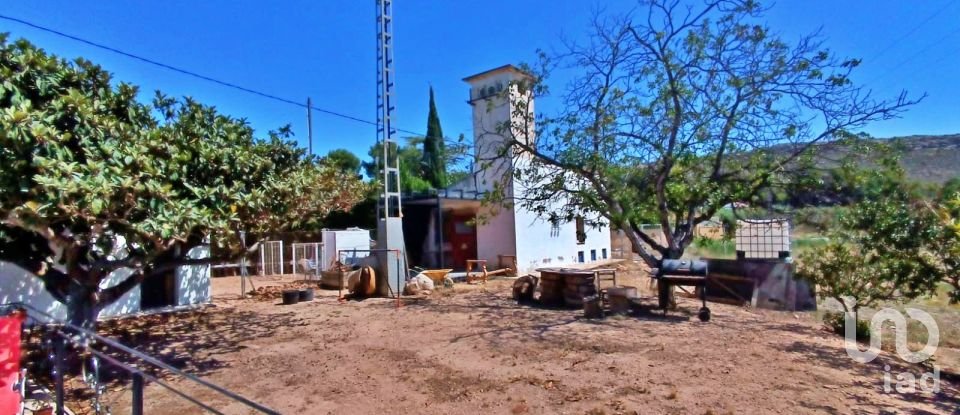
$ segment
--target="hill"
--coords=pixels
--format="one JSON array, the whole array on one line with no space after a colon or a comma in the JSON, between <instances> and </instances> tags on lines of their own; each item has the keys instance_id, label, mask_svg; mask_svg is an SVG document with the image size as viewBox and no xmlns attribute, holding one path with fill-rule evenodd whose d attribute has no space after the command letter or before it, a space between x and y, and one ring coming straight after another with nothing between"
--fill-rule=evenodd
<instances>
[{"instance_id":1,"label":"hill","mask_svg":"<svg viewBox=\"0 0 960 415\"><path fill-rule=\"evenodd\" d=\"M954 177L960 177L960 133L951 135L929 136L912 136L891 138L899 143L903 151L901 162L908 176L913 180L940 184Z\"/></svg>"},{"instance_id":2,"label":"hill","mask_svg":"<svg viewBox=\"0 0 960 415\"><path fill-rule=\"evenodd\" d=\"M868 138L863 140L887 143L893 143L897 149L901 151L901 163L909 179L915 181L936 184L941 184L954 177L960 177L960 133L949 135L919 135L885 138ZM820 156L818 164L822 167L832 167L836 165L836 161L844 158L851 150L848 144L843 144L836 142L830 142L816 146L816 150ZM867 166L873 164L872 156L867 154L859 154L855 157L861 160L862 165ZM780 145L773 148L775 152L789 152L795 145Z\"/></svg>"}]
</instances>

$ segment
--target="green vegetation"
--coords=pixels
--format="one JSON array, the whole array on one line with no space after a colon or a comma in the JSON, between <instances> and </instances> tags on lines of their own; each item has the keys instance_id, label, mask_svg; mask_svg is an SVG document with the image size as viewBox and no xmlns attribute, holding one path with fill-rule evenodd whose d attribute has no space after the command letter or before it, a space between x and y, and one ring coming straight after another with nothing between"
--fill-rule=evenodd
<instances>
[{"instance_id":1,"label":"green vegetation","mask_svg":"<svg viewBox=\"0 0 960 415\"><path fill-rule=\"evenodd\" d=\"M358 157L348 150L344 149L335 149L328 152L326 156L320 161L324 164L335 168L346 174L355 176L360 174L361 162Z\"/></svg>"},{"instance_id":2,"label":"green vegetation","mask_svg":"<svg viewBox=\"0 0 960 415\"><path fill-rule=\"evenodd\" d=\"M348 209L360 199L365 187L356 177L318 163L289 141L290 131L285 127L260 140L244 120L226 116L189 98L175 99L157 92L150 105L137 102L138 87L124 83L113 84L109 72L83 59L70 62L48 54L23 39L9 44L4 34L0 40L0 188L0 259L11 261L36 274L56 299L67 304L71 323L91 326L99 310L148 278L167 273L179 265L209 263L215 259L188 259L187 253L208 238L227 256L237 257L247 249L240 243L240 230L255 234L320 226L328 212ZM112 271L128 267L133 274L114 287L102 290L99 285Z\"/></svg>"},{"instance_id":3,"label":"green vegetation","mask_svg":"<svg viewBox=\"0 0 960 415\"><path fill-rule=\"evenodd\" d=\"M940 275L932 261L924 253L932 240L937 236L936 216L914 193L903 187L901 180L891 180L882 173L871 171L867 180L883 182L874 188L877 193L850 207L840 218L839 227L829 234L830 240L826 245L800 256L797 274L817 284L821 296L833 298L841 303L845 310L856 313L861 307L871 307L882 301L914 299L932 293L940 279Z\"/></svg>"},{"instance_id":4,"label":"green vegetation","mask_svg":"<svg viewBox=\"0 0 960 415\"><path fill-rule=\"evenodd\" d=\"M431 85L429 92L429 110L426 135L423 142L423 156L422 163L423 177L433 188L438 189L443 188L449 184L447 180L445 155L446 151L442 129L436 107L433 90Z\"/></svg>"},{"instance_id":5,"label":"green vegetation","mask_svg":"<svg viewBox=\"0 0 960 415\"><path fill-rule=\"evenodd\" d=\"M844 336L846 332L846 319L844 313L832 312L826 312L823 317L823 321L828 326L838 335ZM859 341L865 341L870 339L871 333L870 320L858 319L855 322L855 326L856 339Z\"/></svg>"}]
</instances>

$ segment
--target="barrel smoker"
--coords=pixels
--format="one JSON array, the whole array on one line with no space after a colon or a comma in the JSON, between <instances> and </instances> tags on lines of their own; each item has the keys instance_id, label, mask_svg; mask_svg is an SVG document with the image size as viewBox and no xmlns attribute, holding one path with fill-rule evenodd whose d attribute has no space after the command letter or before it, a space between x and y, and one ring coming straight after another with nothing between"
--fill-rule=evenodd
<instances>
[{"instance_id":1,"label":"barrel smoker","mask_svg":"<svg viewBox=\"0 0 960 415\"><path fill-rule=\"evenodd\" d=\"M653 278L657 281L658 291L658 305L666 314L671 302L674 286L691 286L699 289L702 306L698 313L698 318L705 323L711 319L711 313L706 303L707 280L709 275L707 262L702 260L663 259L659 268L655 270Z\"/></svg>"}]
</instances>

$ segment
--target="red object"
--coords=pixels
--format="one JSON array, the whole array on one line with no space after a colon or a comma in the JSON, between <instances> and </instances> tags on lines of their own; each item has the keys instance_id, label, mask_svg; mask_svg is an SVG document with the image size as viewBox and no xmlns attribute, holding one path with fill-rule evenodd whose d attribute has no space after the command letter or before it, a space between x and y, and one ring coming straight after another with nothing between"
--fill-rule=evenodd
<instances>
[{"instance_id":1,"label":"red object","mask_svg":"<svg viewBox=\"0 0 960 415\"><path fill-rule=\"evenodd\" d=\"M477 259L477 242L476 227L469 224L470 221L475 220L475 216L471 214L463 214L451 213L444 216L444 222L443 237L445 244L449 244L451 248L449 260L445 264L450 268L457 268L464 264L469 259Z\"/></svg>"},{"instance_id":2,"label":"red object","mask_svg":"<svg viewBox=\"0 0 960 415\"><path fill-rule=\"evenodd\" d=\"M0 317L0 415L17 414L20 408L21 397L18 388L13 388L20 379L21 331L25 317L22 313L18 312L8 316Z\"/></svg>"}]
</instances>

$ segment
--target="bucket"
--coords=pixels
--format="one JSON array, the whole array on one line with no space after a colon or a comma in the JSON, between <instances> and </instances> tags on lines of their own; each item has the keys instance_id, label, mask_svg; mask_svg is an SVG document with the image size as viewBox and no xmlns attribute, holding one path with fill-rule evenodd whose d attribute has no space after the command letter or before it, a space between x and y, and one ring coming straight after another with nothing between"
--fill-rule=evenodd
<instances>
[{"instance_id":1,"label":"bucket","mask_svg":"<svg viewBox=\"0 0 960 415\"><path fill-rule=\"evenodd\" d=\"M282 305L290 305L297 304L300 298L300 290L283 290L282 293Z\"/></svg>"},{"instance_id":2,"label":"bucket","mask_svg":"<svg viewBox=\"0 0 960 415\"><path fill-rule=\"evenodd\" d=\"M312 288L305 288L299 290L299 296L298 300L301 302L312 301L314 298L314 289Z\"/></svg>"},{"instance_id":3,"label":"bucket","mask_svg":"<svg viewBox=\"0 0 960 415\"><path fill-rule=\"evenodd\" d=\"M594 295L592 296L584 297L581 301L583 305L584 315L585 318L593 319L602 318L604 317L603 310L599 296Z\"/></svg>"}]
</instances>

